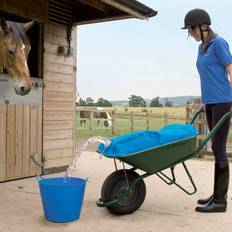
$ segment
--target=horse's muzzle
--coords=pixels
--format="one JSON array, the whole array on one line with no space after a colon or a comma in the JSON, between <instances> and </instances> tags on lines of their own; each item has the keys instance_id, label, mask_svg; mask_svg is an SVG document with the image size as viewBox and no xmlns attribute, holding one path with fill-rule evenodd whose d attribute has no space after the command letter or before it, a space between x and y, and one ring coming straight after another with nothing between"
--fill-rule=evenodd
<instances>
[{"instance_id":1,"label":"horse's muzzle","mask_svg":"<svg viewBox=\"0 0 232 232\"><path fill-rule=\"evenodd\" d=\"M16 94L23 96L28 94L31 90L31 87L26 88L24 87L15 87L15 90Z\"/></svg>"}]
</instances>

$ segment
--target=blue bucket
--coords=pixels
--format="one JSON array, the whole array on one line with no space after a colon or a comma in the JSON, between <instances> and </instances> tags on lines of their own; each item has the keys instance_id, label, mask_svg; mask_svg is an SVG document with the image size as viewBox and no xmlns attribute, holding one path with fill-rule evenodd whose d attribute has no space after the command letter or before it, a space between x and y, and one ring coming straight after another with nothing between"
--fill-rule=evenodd
<instances>
[{"instance_id":1,"label":"blue bucket","mask_svg":"<svg viewBox=\"0 0 232 232\"><path fill-rule=\"evenodd\" d=\"M66 183L64 177L59 177L57 178L53 178L43 179L39 180L39 185L41 197L42 202L44 211L45 218L49 221L54 222L64 223L76 220L80 218L80 216L84 195L86 183L87 180L79 178L69 178Z\"/></svg>"}]
</instances>

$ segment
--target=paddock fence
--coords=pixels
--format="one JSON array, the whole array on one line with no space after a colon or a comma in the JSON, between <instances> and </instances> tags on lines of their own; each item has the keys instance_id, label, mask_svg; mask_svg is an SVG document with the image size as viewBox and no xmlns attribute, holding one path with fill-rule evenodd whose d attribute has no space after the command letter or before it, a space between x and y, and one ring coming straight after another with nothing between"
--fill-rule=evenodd
<instances>
[{"instance_id":1,"label":"paddock fence","mask_svg":"<svg viewBox=\"0 0 232 232\"><path fill-rule=\"evenodd\" d=\"M111 115L111 119L99 118L94 118L94 112L98 111L96 107L76 107L76 133L77 137L88 137L96 135L99 135L107 137L112 137L131 132L141 130L156 130L161 128L169 123L184 123L189 122L192 117L196 111L200 109L203 105L195 104L187 104L185 108L185 113L182 115L174 115L169 113L164 110L164 113L142 112L126 112L118 111L114 109L110 110L104 110L101 112L107 112ZM199 131L198 141L200 142L209 132L207 126L206 118L204 113L201 113L198 118L194 124L196 128L197 127ZM232 130L230 130L227 147L227 151L232 154ZM80 118L80 111L86 111L90 112L90 118ZM103 122L108 120L112 122L112 127L105 127ZM207 142L209 143L205 147L205 151L211 152L211 142ZM80 121L85 119L86 123L81 126ZM98 122L100 122L98 126Z\"/></svg>"},{"instance_id":2,"label":"paddock fence","mask_svg":"<svg viewBox=\"0 0 232 232\"><path fill-rule=\"evenodd\" d=\"M96 108L88 107L89 108L76 107L76 125L77 123L76 129L77 131L88 130L90 134L94 134L94 131L105 130L109 131L113 135L118 135L122 131L132 132L136 130L143 130L158 129L165 125L169 123L178 121L181 122L185 122L187 117L183 116L177 116L169 115L166 111L162 114L158 113L142 112L123 112L115 110L104 110L100 112L109 112L111 119L99 118L94 118L94 112L99 112ZM90 112L90 117L86 118L80 116L80 111L85 111ZM111 127L104 127L104 121L109 121L113 122ZM82 123L81 127L81 121L85 121L87 123ZM97 125L97 123L99 120L101 124ZM155 120L159 120L156 123Z\"/></svg>"}]
</instances>

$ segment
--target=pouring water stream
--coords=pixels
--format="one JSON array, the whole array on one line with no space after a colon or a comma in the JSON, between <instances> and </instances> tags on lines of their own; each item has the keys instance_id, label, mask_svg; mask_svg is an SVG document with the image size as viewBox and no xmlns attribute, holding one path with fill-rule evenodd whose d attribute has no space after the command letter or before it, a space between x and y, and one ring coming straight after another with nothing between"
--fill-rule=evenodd
<instances>
[{"instance_id":1,"label":"pouring water stream","mask_svg":"<svg viewBox=\"0 0 232 232\"><path fill-rule=\"evenodd\" d=\"M71 163L67 169L67 170L64 175L64 182L67 183L73 172L73 171L77 169L78 161L81 155L87 148L89 144L92 144L96 142L104 144L105 148L109 146L111 142L110 140L104 137L100 136L96 136L89 138L86 142L82 144L76 149L72 163ZM35 163L37 166L37 179L38 181L42 179L42 177L40 173L41 168L43 168L43 164L39 159L37 154L36 153L32 155L31 158Z\"/></svg>"},{"instance_id":2,"label":"pouring water stream","mask_svg":"<svg viewBox=\"0 0 232 232\"><path fill-rule=\"evenodd\" d=\"M72 162L69 166L65 174L64 175L64 181L67 182L68 182L68 180L71 176L73 172L73 171L77 169L78 161L82 153L82 152L86 150L89 144L92 144L96 142L104 144L105 148L109 146L111 142L111 141L104 137L100 136L97 136L89 138L86 142L82 144L76 149L74 158Z\"/></svg>"}]
</instances>

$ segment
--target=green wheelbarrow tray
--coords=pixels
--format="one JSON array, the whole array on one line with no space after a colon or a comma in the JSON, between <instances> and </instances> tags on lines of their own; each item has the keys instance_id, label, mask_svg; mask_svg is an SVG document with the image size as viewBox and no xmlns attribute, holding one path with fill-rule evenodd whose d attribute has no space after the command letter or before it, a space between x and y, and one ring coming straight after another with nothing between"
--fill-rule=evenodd
<instances>
[{"instance_id":1,"label":"green wheelbarrow tray","mask_svg":"<svg viewBox=\"0 0 232 232\"><path fill-rule=\"evenodd\" d=\"M127 186L121 189L118 194L114 198L109 201L104 201L101 197L97 202L98 207L109 207L123 200L131 191L134 186L139 182L145 178L154 174L155 174L165 182L169 185L174 184L182 190L189 195L196 193L197 189L195 184L184 162L198 155L207 143L217 131L227 118L231 117L231 112L227 112L221 119L206 137L202 141L199 145L196 145L196 136L191 137L181 140L166 144L161 146L135 153L129 155L124 157L118 157L117 159L124 163L130 164L133 168L128 171L133 171L139 169L146 173L142 175L137 177L131 181L127 181ZM192 185L193 189L192 191L189 191L176 182L175 174L174 169L176 165L180 164L181 162ZM172 176L171 178L164 174L162 171L170 167ZM204 110L199 110L194 116L190 122L192 125L197 117ZM125 179L128 170L124 168L125 174Z\"/></svg>"}]
</instances>

